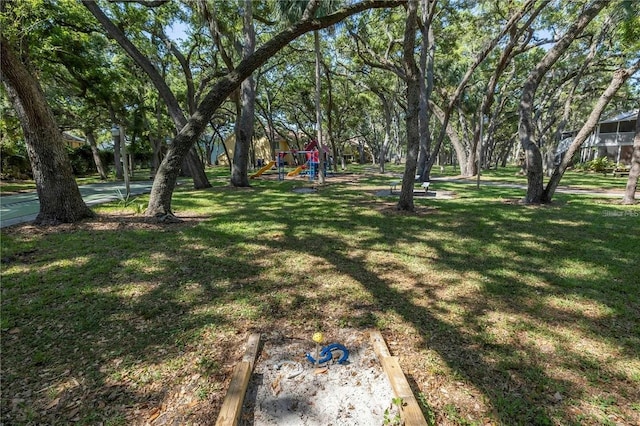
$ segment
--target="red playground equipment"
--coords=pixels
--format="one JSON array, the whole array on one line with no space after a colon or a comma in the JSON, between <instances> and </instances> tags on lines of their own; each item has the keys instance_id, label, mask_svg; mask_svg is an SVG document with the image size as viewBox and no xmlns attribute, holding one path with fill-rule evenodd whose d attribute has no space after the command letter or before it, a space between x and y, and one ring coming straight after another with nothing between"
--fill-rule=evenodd
<instances>
[{"instance_id":1,"label":"red playground equipment","mask_svg":"<svg viewBox=\"0 0 640 426\"><path fill-rule=\"evenodd\" d=\"M295 158L298 154L306 156L305 157L306 162L298 166L292 171L286 174L286 176L291 177L300 174L305 174L309 176L309 180L312 181L317 178L320 154L317 148L317 142L313 140L306 145L304 150L298 151L294 150L288 151L278 151L277 156L278 176L279 180L284 180L285 174L285 161L284 159L287 154L292 154ZM328 155L329 151L327 147L324 147L323 151Z\"/></svg>"}]
</instances>

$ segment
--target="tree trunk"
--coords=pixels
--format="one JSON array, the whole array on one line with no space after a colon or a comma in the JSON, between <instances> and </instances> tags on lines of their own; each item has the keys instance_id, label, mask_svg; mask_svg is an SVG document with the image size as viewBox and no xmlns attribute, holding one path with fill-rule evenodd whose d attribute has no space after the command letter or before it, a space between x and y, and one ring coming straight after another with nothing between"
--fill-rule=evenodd
<instances>
[{"instance_id":1,"label":"tree trunk","mask_svg":"<svg viewBox=\"0 0 640 426\"><path fill-rule=\"evenodd\" d=\"M150 137L150 141L152 149L152 154L150 175L150 179L154 178L157 172L160 163L162 158L162 149L163 141L161 137L155 138L157 137Z\"/></svg>"},{"instance_id":2,"label":"tree trunk","mask_svg":"<svg viewBox=\"0 0 640 426\"><path fill-rule=\"evenodd\" d=\"M218 135L220 139L220 143L223 149L227 163L229 166L229 170L231 173L233 162L226 145L225 141L220 133L218 131Z\"/></svg>"},{"instance_id":3,"label":"tree trunk","mask_svg":"<svg viewBox=\"0 0 640 426\"><path fill-rule=\"evenodd\" d=\"M140 52L137 48L115 24L107 17L96 2L92 0L83 0L84 6L90 11L103 27L109 36L116 40L125 51L148 76L161 97L167 106L169 114L173 121L177 131L183 129L187 123L185 115L181 108L177 99L163 78L147 57ZM204 171L204 167L195 150L186 151L184 164L193 180L195 189L203 189L211 186ZM192 136L190 143L194 145L200 136L200 133Z\"/></svg>"},{"instance_id":4,"label":"tree trunk","mask_svg":"<svg viewBox=\"0 0 640 426\"><path fill-rule=\"evenodd\" d=\"M319 32L317 29L314 33L315 67L315 98L316 120L317 132L318 166L317 175L319 184L325 184L325 179L324 161L325 155L322 124L321 91L321 56L319 36Z\"/></svg>"},{"instance_id":5,"label":"tree trunk","mask_svg":"<svg viewBox=\"0 0 640 426\"><path fill-rule=\"evenodd\" d=\"M123 180L124 178L122 162L121 154L120 137L113 137L114 161L115 174L116 180ZM112 126L110 127L118 127L116 115L111 105L108 105L109 114Z\"/></svg>"},{"instance_id":6,"label":"tree trunk","mask_svg":"<svg viewBox=\"0 0 640 426\"><path fill-rule=\"evenodd\" d=\"M241 104L239 121L239 125L236 134L236 138L231 176L231 184L236 187L250 187L248 175L249 153L254 131L255 109L255 86L253 77L250 76L242 82L240 89L240 100ZM255 33L253 25L252 5L250 0L245 0L244 5L243 29L244 35L244 43L242 51L243 58L247 58L255 52Z\"/></svg>"},{"instance_id":7,"label":"tree trunk","mask_svg":"<svg viewBox=\"0 0 640 426\"><path fill-rule=\"evenodd\" d=\"M640 59L633 66L627 69L620 69L615 72L611 82L607 88L600 97L585 123L576 136L569 147L561 163L554 169L543 195L542 201L546 203L551 202L553 196L561 178L572 160L573 156L582 145L597 125L601 115L607 105L619 89L628 79L632 75L640 69Z\"/></svg>"},{"instance_id":8,"label":"tree trunk","mask_svg":"<svg viewBox=\"0 0 640 426\"><path fill-rule=\"evenodd\" d=\"M250 187L248 176L249 158L250 147L253 135L255 96L253 77L248 77L241 85L241 102L240 115L236 132L236 139L233 154L233 159L231 167L231 185L238 187Z\"/></svg>"},{"instance_id":9,"label":"tree trunk","mask_svg":"<svg viewBox=\"0 0 640 426\"><path fill-rule=\"evenodd\" d=\"M387 153L388 152L391 139L391 127L392 123L391 110L391 106L390 102L383 91L376 88L371 88L372 91L378 96L381 101L383 109L384 123L384 139L380 150L379 161L379 169L380 173L385 173L385 161Z\"/></svg>"},{"instance_id":10,"label":"tree trunk","mask_svg":"<svg viewBox=\"0 0 640 426\"><path fill-rule=\"evenodd\" d=\"M433 89L435 44L434 39L433 29L431 25L432 14L435 7L435 2L430 2L425 0L421 0L422 18L423 25L421 29L422 35L422 39L420 57L420 102L419 119L420 145L418 162L417 167L421 182L429 181L430 168L427 167L431 148L431 136L429 122L430 117L429 103Z\"/></svg>"},{"instance_id":11,"label":"tree trunk","mask_svg":"<svg viewBox=\"0 0 640 426\"><path fill-rule=\"evenodd\" d=\"M542 156L534 134L534 128L533 115L535 94L540 83L545 75L568 48L574 40L600 11L608 4L607 0L597 0L585 9L574 23L569 27L564 35L547 53L531 72L523 86L519 108L520 123L518 128L520 143L525 154L525 165L528 183L526 196L524 200L527 203L541 203L543 199L543 173Z\"/></svg>"},{"instance_id":12,"label":"tree trunk","mask_svg":"<svg viewBox=\"0 0 640 426\"><path fill-rule=\"evenodd\" d=\"M509 141L502 146L502 149L496 159L496 166L495 164L496 169L499 167L506 167L511 152L514 146L516 141L517 135L514 134L509 140ZM517 157L515 154L514 156L516 159Z\"/></svg>"},{"instance_id":13,"label":"tree trunk","mask_svg":"<svg viewBox=\"0 0 640 426\"><path fill-rule=\"evenodd\" d=\"M268 125L266 134L268 135L270 152L270 159L275 161L276 149L280 149L276 145L276 136L274 120L273 116L272 105L269 92L267 92L265 97L267 104L267 108L265 114L268 121Z\"/></svg>"},{"instance_id":14,"label":"tree trunk","mask_svg":"<svg viewBox=\"0 0 640 426\"><path fill-rule=\"evenodd\" d=\"M404 2L400 0L366 0L346 7L330 15L318 18L308 17L278 34L264 44L251 55L240 62L235 69L229 72L226 76L219 79L205 96L185 125L177 135L160 167L152 189L146 215L163 218L171 215L171 199L181 161L191 147L202 133L213 114L228 97L254 71L272 57L290 42L303 34L318 29L325 28L364 10L375 8L387 8L401 6Z\"/></svg>"},{"instance_id":15,"label":"tree trunk","mask_svg":"<svg viewBox=\"0 0 640 426\"><path fill-rule=\"evenodd\" d=\"M331 154L333 161L325 167L328 171L332 166L334 172L337 172L337 165L335 160L337 157L338 150L336 145L334 136L333 119L334 106L333 99L333 90L331 74L327 65L323 62L322 64L324 69L327 83L327 102L326 113L327 119L327 139L331 148Z\"/></svg>"},{"instance_id":16,"label":"tree trunk","mask_svg":"<svg viewBox=\"0 0 640 426\"><path fill-rule=\"evenodd\" d=\"M148 121L146 121L147 129L150 134L155 134L155 137L150 137L150 141L152 146L152 161L150 178L154 179L162 159L162 149L166 136L160 126L156 126L155 133L151 128ZM155 111L157 123L162 122L162 113L160 100L155 103Z\"/></svg>"},{"instance_id":17,"label":"tree trunk","mask_svg":"<svg viewBox=\"0 0 640 426\"><path fill-rule=\"evenodd\" d=\"M209 188L212 186L209 181L204 170L204 165L196 151L195 146L192 147L187 154L186 159L186 167L188 168L190 177L192 178L193 182L194 189L204 189Z\"/></svg>"},{"instance_id":18,"label":"tree trunk","mask_svg":"<svg viewBox=\"0 0 640 426\"><path fill-rule=\"evenodd\" d=\"M388 152L391 139L391 106L384 96L382 99L383 101L384 121L384 137L382 145L380 150L379 165L379 170L381 173L385 173L385 168L387 153Z\"/></svg>"},{"instance_id":19,"label":"tree trunk","mask_svg":"<svg viewBox=\"0 0 640 426\"><path fill-rule=\"evenodd\" d=\"M635 134L633 146L633 151L632 155L630 172L626 186L622 204L635 204L635 194L637 187L638 179L640 175L640 110L636 122Z\"/></svg>"},{"instance_id":20,"label":"tree trunk","mask_svg":"<svg viewBox=\"0 0 640 426\"><path fill-rule=\"evenodd\" d=\"M407 88L407 110L405 119L407 136L407 156L401 191L399 201L397 206L397 210L414 211L413 192L419 147L420 143L419 124L420 92L419 82L420 74L415 61L414 54L416 37L417 15L417 0L409 0L407 3L407 15L405 25L403 49L403 65L406 78Z\"/></svg>"},{"instance_id":21,"label":"tree trunk","mask_svg":"<svg viewBox=\"0 0 640 426\"><path fill-rule=\"evenodd\" d=\"M210 138L205 147L204 154L205 158L204 159L206 165L209 166L213 166L212 155L213 157L213 152L215 144L215 134L212 134L211 138Z\"/></svg>"},{"instance_id":22,"label":"tree trunk","mask_svg":"<svg viewBox=\"0 0 640 426\"><path fill-rule=\"evenodd\" d=\"M101 160L98 149L96 144L95 137L93 130L86 130L85 133L87 140L89 143L92 153L92 155L96 169L99 175L101 180L105 180L108 178Z\"/></svg>"},{"instance_id":23,"label":"tree trunk","mask_svg":"<svg viewBox=\"0 0 640 426\"><path fill-rule=\"evenodd\" d=\"M460 174L463 176L469 176L467 164L467 154L458 134L455 129L453 129L450 124L447 124L446 133L454 149L460 169ZM429 102L430 108L442 125L444 125L445 112L433 102Z\"/></svg>"},{"instance_id":24,"label":"tree trunk","mask_svg":"<svg viewBox=\"0 0 640 426\"><path fill-rule=\"evenodd\" d=\"M21 123L40 203L40 210L35 220L35 224L54 224L75 222L87 217L92 217L93 213L84 202L72 173L72 168L66 152L63 140L52 112L47 103L43 92L38 82L29 72L10 47L5 37L0 37L0 48L1 78Z\"/></svg>"}]
</instances>

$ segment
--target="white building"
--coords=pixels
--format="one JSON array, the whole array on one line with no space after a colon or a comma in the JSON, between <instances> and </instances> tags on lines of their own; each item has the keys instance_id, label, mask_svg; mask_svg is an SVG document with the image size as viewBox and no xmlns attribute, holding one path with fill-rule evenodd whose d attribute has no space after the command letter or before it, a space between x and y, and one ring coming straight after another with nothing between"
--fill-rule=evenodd
<instances>
[{"instance_id":1,"label":"white building","mask_svg":"<svg viewBox=\"0 0 640 426\"><path fill-rule=\"evenodd\" d=\"M635 134L635 126L639 111L633 111L621 113L613 117L600 121L594 131L583 144L580 151L580 162L584 162L603 157L607 157L617 164L622 164L629 165L631 160L633 148L633 141ZM574 135L569 135L560 142L556 151L556 159L561 158L568 149L573 140Z\"/></svg>"}]
</instances>

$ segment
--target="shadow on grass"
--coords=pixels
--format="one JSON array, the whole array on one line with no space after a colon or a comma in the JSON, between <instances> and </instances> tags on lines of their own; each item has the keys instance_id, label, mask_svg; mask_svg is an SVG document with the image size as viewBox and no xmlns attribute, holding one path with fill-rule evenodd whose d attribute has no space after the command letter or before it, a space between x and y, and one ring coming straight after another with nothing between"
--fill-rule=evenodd
<instances>
[{"instance_id":1,"label":"shadow on grass","mask_svg":"<svg viewBox=\"0 0 640 426\"><path fill-rule=\"evenodd\" d=\"M331 216L331 225L346 223L344 233L360 226L379 231L375 238L360 240L360 247L373 247L377 244L393 246L400 243L425 244L425 239L416 238L425 228L451 234L453 241L427 240L428 247L437 253L434 266L462 274L477 273L481 290L471 297L459 297L457 302L467 313L464 327L449 323L425 308L414 303L415 290L403 291L396 288L392 280L381 279L378 271L372 270L370 261L345 251L333 251L342 241L315 234L313 242L292 240L284 245L298 245L310 255L320 255L344 275L362 283L374 298L374 311L395 313L425 336L421 344L438 352L454 370L471 382L489 398L498 418L506 424L547 424L557 420L560 400L559 392L571 394L579 398L587 397L575 382L547 374L545 365L548 354L530 340L515 348L510 344L498 344L480 334L472 335L467 329L482 329L488 325L479 321L485 312L498 310L524 319L522 326L534 329L540 323L539 329L564 346L564 359L570 359L563 366L579 374L588 367L591 356L568 344L567 340L598 339L618 347L629 357L637 350L637 340L632 331L633 313L639 306L633 283L639 267L633 260L633 248L637 240L628 238L628 228L607 224L606 206L575 211L570 223L555 224L558 208L528 208L508 206L474 206L454 205L433 221L402 217L403 227L389 227L388 218L344 219L335 212ZM571 297L590 300L610 309L602 317L588 318L582 312L551 305L544 301ZM566 277L561 274L563 262L582 264L586 258L596 274L581 278L579 272L572 272ZM620 375L615 370L600 366L604 382ZM502 248L495 256L482 251L487 244L498 244ZM565 240L556 231L577 226L578 232L568 232L574 238ZM575 328L580 335L568 336L562 331L554 332L554 328ZM310 218L309 225L324 221L319 218ZM622 247L612 244L612 240L623 242ZM421 287L420 279L415 277L416 287ZM448 221L446 215L454 216L457 220ZM598 225L610 229L604 234ZM377 325L372 321L362 326ZM434 297L427 291L426 298Z\"/></svg>"},{"instance_id":2,"label":"shadow on grass","mask_svg":"<svg viewBox=\"0 0 640 426\"><path fill-rule=\"evenodd\" d=\"M404 323L415 337L400 355L407 364L428 366L425 352L437 354L458 379L484 399L492 417L502 424L534 424L567 423L576 419L569 409L588 398L586 391L609 382L621 386L610 391L619 399L637 396L632 383L575 342L585 341L611 346L628 358L637 354L638 290L637 238L629 235L630 218L606 215L613 207L586 202L538 208L486 201L498 195L493 187L482 194L488 199L435 203L433 215L400 215L376 212L377 199L336 187L305 196L288 192L296 183L262 184L248 190L217 188L202 192L176 192L176 211L208 211L209 219L195 224L139 227L122 226L120 219L99 229L81 225L66 232L52 231L5 241L11 261L3 271L3 394L3 422L12 423L66 421L128 423L154 414L154 407L171 402L182 390L207 402L198 412L188 409L198 398L178 402L174 420L207 419L217 413L225 384L246 331L351 325L364 329L378 326L390 337ZM415 376L414 390L426 393L425 372ZM575 381L574 376L590 374L590 385ZM557 394L571 396L573 403L552 397ZM502 327L510 335L503 339L495 334ZM437 415L446 417L442 407L431 408ZM584 310L584 305L600 310L594 314ZM27 248L36 252L16 257ZM549 340L550 348L538 343Z\"/></svg>"},{"instance_id":3,"label":"shadow on grass","mask_svg":"<svg viewBox=\"0 0 640 426\"><path fill-rule=\"evenodd\" d=\"M541 348L529 337L515 348L511 343L497 343L483 331L489 325L483 317L484 313L498 311L516 318L515 331L539 332L562 345L564 366L579 374L583 372L590 356L571 346L570 340L593 339L605 341L631 357L638 348L632 331L633 313L639 306L630 284L637 273L637 266L633 261L634 238L629 241L628 229L607 223L604 206L572 211L573 216L570 220L556 207L529 207L494 204L484 206L455 204L442 208L436 218L394 217L376 217L333 211L323 217L312 213L323 210L315 206L308 207L306 218L297 217L293 227L289 222L285 232L287 240L279 244L269 243L274 250L296 247L310 256L320 256L344 276L362 284L373 298L363 316L351 318L352 322L364 327L377 326L375 312L396 314L423 336L420 346L434 350L461 376L470 382L488 398L497 418L504 424L548 424L568 415L559 404L564 393L585 399L581 385L571 380L548 374L546 366L549 348ZM316 232L304 237L300 229L322 229L323 225L343 233L363 233L357 247L390 246L389 259L393 259L398 244L423 245L435 253L434 268L448 270L460 275L476 274L478 291L467 297L459 296L455 303L466 312L464 327L447 321L414 301L417 297L436 298L419 276L414 277L415 288L405 291L398 289L393 280L382 279L380 273L364 255L356 255L344 248L344 240ZM593 301L610 309L600 318L587 318L582 311L553 306L548 300L568 298ZM579 271L571 271L566 277L561 274L563 263L582 265L585 258L596 274L582 277ZM269 215L269 202L265 202L262 216L275 224L283 223L279 215ZM599 367L605 382L619 375L615 370ZM449 240L429 239L429 231L447 234ZM388 268L404 268L401 262L389 261ZM574 329L577 335L567 336L562 327ZM494 254L484 249L491 245L500 246ZM428 288L422 295L416 295L416 288ZM623 242L622 247L613 245L612 240ZM295 317L297 313L293 310L284 315ZM598 225L610 229L604 234ZM325 209L332 200L323 200ZM389 225L393 221L401 222L400 226Z\"/></svg>"}]
</instances>

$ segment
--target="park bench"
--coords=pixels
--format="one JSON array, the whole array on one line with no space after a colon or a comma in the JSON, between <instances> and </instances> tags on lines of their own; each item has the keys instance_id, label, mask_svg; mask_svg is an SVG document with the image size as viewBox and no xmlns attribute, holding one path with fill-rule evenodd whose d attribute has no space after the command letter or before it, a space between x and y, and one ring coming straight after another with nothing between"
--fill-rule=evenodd
<instances>
[{"instance_id":1,"label":"park bench","mask_svg":"<svg viewBox=\"0 0 640 426\"><path fill-rule=\"evenodd\" d=\"M390 187L390 194L393 194L393 192L396 188L402 184L402 181L393 181L389 183ZM430 186L430 181L426 181L421 183L421 186L424 190L426 195L427 192L428 194L428 190Z\"/></svg>"},{"instance_id":2,"label":"park bench","mask_svg":"<svg viewBox=\"0 0 640 426\"><path fill-rule=\"evenodd\" d=\"M610 173L613 173L615 169L613 168L606 168L602 170L603 175L606 176Z\"/></svg>"},{"instance_id":3,"label":"park bench","mask_svg":"<svg viewBox=\"0 0 640 426\"><path fill-rule=\"evenodd\" d=\"M606 176L610 174L614 177L621 177L628 176L629 174L629 170L624 169L620 168L607 168L601 171Z\"/></svg>"},{"instance_id":4,"label":"park bench","mask_svg":"<svg viewBox=\"0 0 640 426\"><path fill-rule=\"evenodd\" d=\"M614 169L612 173L614 177L620 177L629 176L629 170L619 169Z\"/></svg>"}]
</instances>

